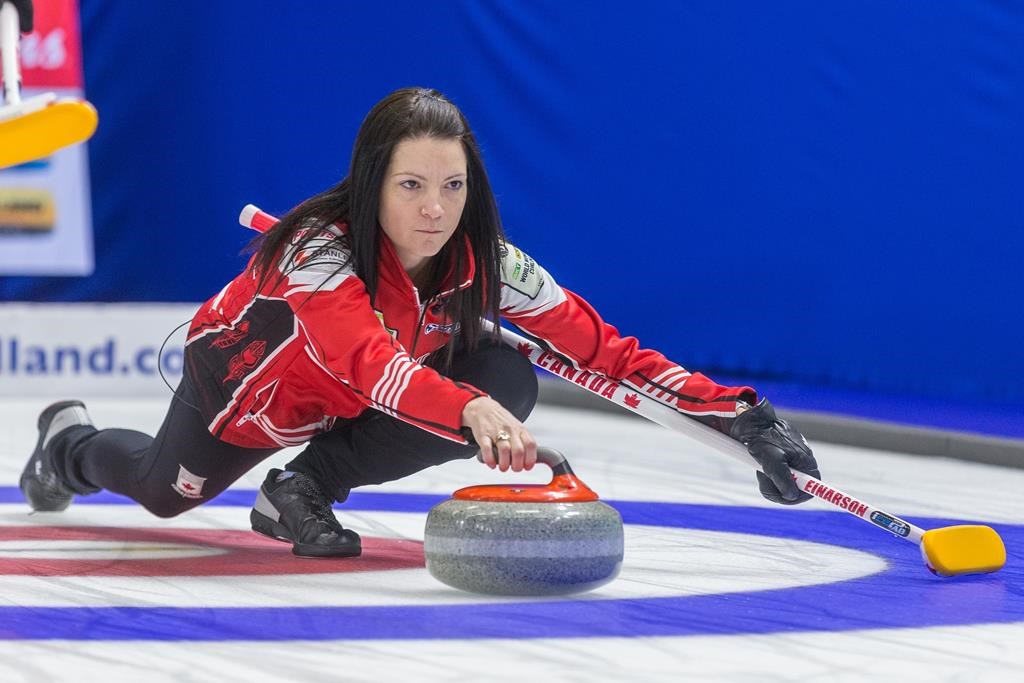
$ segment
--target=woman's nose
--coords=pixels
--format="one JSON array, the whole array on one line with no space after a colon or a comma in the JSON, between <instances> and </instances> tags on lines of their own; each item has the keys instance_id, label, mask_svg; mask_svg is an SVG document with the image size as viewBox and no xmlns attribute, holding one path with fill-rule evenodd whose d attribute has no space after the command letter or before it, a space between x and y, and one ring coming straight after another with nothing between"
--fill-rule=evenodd
<instances>
[{"instance_id":1,"label":"woman's nose","mask_svg":"<svg viewBox=\"0 0 1024 683\"><path fill-rule=\"evenodd\" d=\"M436 220L442 217L444 213L444 210L439 201L435 201L427 204L420 210L423 216Z\"/></svg>"}]
</instances>

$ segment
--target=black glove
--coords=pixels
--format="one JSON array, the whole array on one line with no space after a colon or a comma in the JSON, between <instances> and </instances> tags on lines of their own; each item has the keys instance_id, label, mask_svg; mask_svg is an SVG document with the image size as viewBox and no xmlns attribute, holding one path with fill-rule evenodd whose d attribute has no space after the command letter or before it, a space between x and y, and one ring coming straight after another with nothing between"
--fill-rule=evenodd
<instances>
[{"instance_id":1,"label":"black glove","mask_svg":"<svg viewBox=\"0 0 1024 683\"><path fill-rule=\"evenodd\" d=\"M18 12L20 27L20 32L25 34L30 33L33 29L33 5L32 0L0 0L0 6L5 2L12 2Z\"/></svg>"},{"instance_id":2,"label":"black glove","mask_svg":"<svg viewBox=\"0 0 1024 683\"><path fill-rule=\"evenodd\" d=\"M760 491L765 498L773 502L786 505L794 505L808 500L813 496L800 490L792 478L789 467L820 479L820 473L814 456L804 437L785 421L776 416L774 409L767 399L762 399L759 403L737 416L731 425L730 436L746 445L750 454L760 465L763 470L756 473Z\"/></svg>"}]
</instances>

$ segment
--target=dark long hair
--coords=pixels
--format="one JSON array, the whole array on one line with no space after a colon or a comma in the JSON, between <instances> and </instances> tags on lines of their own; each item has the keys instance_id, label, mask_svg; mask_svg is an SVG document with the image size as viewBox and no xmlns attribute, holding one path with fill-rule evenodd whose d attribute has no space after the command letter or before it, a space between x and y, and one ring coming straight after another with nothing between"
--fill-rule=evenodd
<instances>
[{"instance_id":1,"label":"dark long hair","mask_svg":"<svg viewBox=\"0 0 1024 683\"><path fill-rule=\"evenodd\" d=\"M482 334L481 317L499 321L500 245L505 241L497 206L475 138L462 112L438 91L424 88L406 88L395 91L376 104L363 121L354 143L348 176L333 187L306 200L286 214L278 224L251 244L256 255L251 264L263 285L273 275L285 248L294 243L302 247L321 231L312 229L297 237L299 231L339 222L348 224L348 235L341 239L352 255L348 264L365 285L372 303L377 295L382 228L379 223L380 198L384 177L396 145L404 140L425 137L461 141L467 161L467 198L460 221L452 237L434 259L433 280L426 295L436 294L450 258L457 279L468 262L463 236L467 236L477 268L472 285L453 294L444 304L449 318L460 325L450 344L442 366L448 368L458 342L468 350L476 349Z\"/></svg>"}]
</instances>

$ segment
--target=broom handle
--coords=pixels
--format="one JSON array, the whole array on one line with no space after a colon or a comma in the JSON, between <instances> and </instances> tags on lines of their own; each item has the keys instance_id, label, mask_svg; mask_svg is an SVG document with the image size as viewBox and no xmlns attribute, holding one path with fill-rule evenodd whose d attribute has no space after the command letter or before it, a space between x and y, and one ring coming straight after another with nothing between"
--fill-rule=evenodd
<instances>
[{"instance_id":1,"label":"broom handle","mask_svg":"<svg viewBox=\"0 0 1024 683\"><path fill-rule=\"evenodd\" d=\"M502 340L528 357L532 363L566 380L669 429L701 442L705 445L746 465L759 469L759 465L749 454L743 444L642 394L638 389L632 388L592 371L576 370L571 363L517 333L501 328ZM920 544L924 530L896 516L879 509L799 471L791 470L794 479L801 490L878 527L916 544ZM239 220L242 225L260 232L265 232L278 222L276 218L250 204L242 210ZM492 329L494 323L484 320L485 329Z\"/></svg>"},{"instance_id":2,"label":"broom handle","mask_svg":"<svg viewBox=\"0 0 1024 683\"><path fill-rule=\"evenodd\" d=\"M19 45L20 33L18 12L13 3L0 0L0 56L2 56L2 71L4 95L4 102L7 106L20 104L21 100L20 92L21 78L19 64Z\"/></svg>"},{"instance_id":3,"label":"broom handle","mask_svg":"<svg viewBox=\"0 0 1024 683\"><path fill-rule=\"evenodd\" d=\"M532 363L568 381L669 429L698 441L716 451L748 466L761 469L743 444L645 395L638 389L629 387L595 372L576 370L571 363L517 333L502 328L501 334L504 341L529 357ZM914 525L802 472L790 470L798 487L805 492L897 536L919 544L925 531Z\"/></svg>"}]
</instances>

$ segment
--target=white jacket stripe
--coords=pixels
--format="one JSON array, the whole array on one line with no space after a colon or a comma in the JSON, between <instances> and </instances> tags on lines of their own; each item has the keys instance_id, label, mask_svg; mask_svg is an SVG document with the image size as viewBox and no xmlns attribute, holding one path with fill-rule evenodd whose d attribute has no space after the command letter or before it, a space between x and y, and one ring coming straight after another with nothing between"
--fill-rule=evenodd
<instances>
[{"instance_id":1,"label":"white jacket stripe","mask_svg":"<svg viewBox=\"0 0 1024 683\"><path fill-rule=\"evenodd\" d=\"M411 362L402 357L392 373L392 377L390 381L387 389L383 394L381 400L385 407L392 411L396 410L397 404L397 400L401 392L408 383L407 377L412 374Z\"/></svg>"},{"instance_id":2,"label":"white jacket stripe","mask_svg":"<svg viewBox=\"0 0 1024 683\"><path fill-rule=\"evenodd\" d=\"M400 363L400 354L396 354L388 363L385 367L381 377L371 391L370 399L376 404L383 407L384 403L382 395L387 390L390 385L395 368Z\"/></svg>"}]
</instances>

